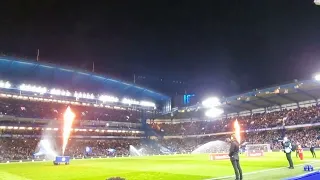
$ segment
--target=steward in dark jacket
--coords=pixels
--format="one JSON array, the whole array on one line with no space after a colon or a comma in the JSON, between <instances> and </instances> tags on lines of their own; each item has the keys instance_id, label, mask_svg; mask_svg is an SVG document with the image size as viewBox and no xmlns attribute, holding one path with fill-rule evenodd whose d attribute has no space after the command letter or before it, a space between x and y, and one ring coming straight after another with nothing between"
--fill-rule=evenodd
<instances>
[{"instance_id":1,"label":"steward in dark jacket","mask_svg":"<svg viewBox=\"0 0 320 180\"><path fill-rule=\"evenodd\" d=\"M229 154L230 160L234 169L235 174L236 178L236 180L242 180L243 178L242 174L242 170L240 166L239 159L239 146L240 146L236 139L234 135L232 135L231 138L230 143L230 147Z\"/></svg>"}]
</instances>

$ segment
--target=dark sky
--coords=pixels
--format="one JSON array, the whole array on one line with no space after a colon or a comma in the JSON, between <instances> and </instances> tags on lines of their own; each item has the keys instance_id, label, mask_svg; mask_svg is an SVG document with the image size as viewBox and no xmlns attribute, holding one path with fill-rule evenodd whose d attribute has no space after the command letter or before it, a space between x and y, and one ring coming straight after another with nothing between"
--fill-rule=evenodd
<instances>
[{"instance_id":1,"label":"dark sky","mask_svg":"<svg viewBox=\"0 0 320 180\"><path fill-rule=\"evenodd\" d=\"M311 78L313 72L320 71L320 7L314 5L312 0L201 0L197 1L181 0L124 1L120 0L109 1L67 1L45 0L2 0L0 10L0 52L36 58L36 49L40 48L40 59L44 61L90 69L92 62L95 61L96 71L115 76L127 80L132 80L133 74L149 77L153 77L156 81L162 78L170 82L176 80L185 82L184 89L204 95L210 94L228 95L288 81L295 79L302 79ZM145 85L168 93L172 93L174 86L156 82Z\"/></svg>"}]
</instances>

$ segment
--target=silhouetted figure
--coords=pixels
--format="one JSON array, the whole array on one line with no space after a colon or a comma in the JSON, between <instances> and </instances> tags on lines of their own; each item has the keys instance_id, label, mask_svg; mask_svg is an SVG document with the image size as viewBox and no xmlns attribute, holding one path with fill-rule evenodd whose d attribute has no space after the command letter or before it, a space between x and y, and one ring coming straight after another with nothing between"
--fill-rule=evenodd
<instances>
[{"instance_id":1,"label":"silhouetted figure","mask_svg":"<svg viewBox=\"0 0 320 180\"><path fill-rule=\"evenodd\" d=\"M235 173L236 179L237 180L242 180L243 178L242 174L242 170L240 166L239 159L239 146L240 146L235 137L235 135L232 135L230 141L229 139L230 145L229 156Z\"/></svg>"}]
</instances>

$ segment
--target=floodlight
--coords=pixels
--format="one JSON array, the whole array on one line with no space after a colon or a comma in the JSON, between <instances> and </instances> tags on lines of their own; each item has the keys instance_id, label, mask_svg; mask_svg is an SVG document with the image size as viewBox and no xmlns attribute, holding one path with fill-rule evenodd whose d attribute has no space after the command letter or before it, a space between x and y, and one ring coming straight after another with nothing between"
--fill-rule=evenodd
<instances>
[{"instance_id":1,"label":"floodlight","mask_svg":"<svg viewBox=\"0 0 320 180\"><path fill-rule=\"evenodd\" d=\"M219 99L216 97L212 97L208 98L202 102L202 105L205 107L209 108L219 106L221 104Z\"/></svg>"},{"instance_id":2,"label":"floodlight","mask_svg":"<svg viewBox=\"0 0 320 180\"><path fill-rule=\"evenodd\" d=\"M21 84L19 87L20 90L22 91L26 91L38 93L43 94L47 92L47 88L45 87L38 86L32 85L26 84L28 85L24 84Z\"/></svg>"},{"instance_id":3,"label":"floodlight","mask_svg":"<svg viewBox=\"0 0 320 180\"><path fill-rule=\"evenodd\" d=\"M11 86L10 82L9 81L3 82L5 81L0 81L0 88L10 88Z\"/></svg>"},{"instance_id":4,"label":"floodlight","mask_svg":"<svg viewBox=\"0 0 320 180\"><path fill-rule=\"evenodd\" d=\"M207 117L211 117L212 118L217 117L224 113L225 112L221 109L217 108L212 108L210 109L205 112L205 114Z\"/></svg>"},{"instance_id":5,"label":"floodlight","mask_svg":"<svg viewBox=\"0 0 320 180\"><path fill-rule=\"evenodd\" d=\"M10 88L11 86L11 84L7 81L6 83L5 81L4 88Z\"/></svg>"},{"instance_id":6,"label":"floodlight","mask_svg":"<svg viewBox=\"0 0 320 180\"><path fill-rule=\"evenodd\" d=\"M140 105L142 106L151 107L155 107L156 106L155 103L147 101L140 101Z\"/></svg>"},{"instance_id":7,"label":"floodlight","mask_svg":"<svg viewBox=\"0 0 320 180\"><path fill-rule=\"evenodd\" d=\"M105 102L117 102L120 100L116 97L105 95L101 95L99 98L100 101Z\"/></svg>"},{"instance_id":8,"label":"floodlight","mask_svg":"<svg viewBox=\"0 0 320 180\"><path fill-rule=\"evenodd\" d=\"M131 104L135 105L139 105L139 101L137 101L133 99L123 98L122 101L123 104L133 105Z\"/></svg>"},{"instance_id":9,"label":"floodlight","mask_svg":"<svg viewBox=\"0 0 320 180\"><path fill-rule=\"evenodd\" d=\"M314 78L316 81L320 81L320 74L316 74L314 77Z\"/></svg>"}]
</instances>

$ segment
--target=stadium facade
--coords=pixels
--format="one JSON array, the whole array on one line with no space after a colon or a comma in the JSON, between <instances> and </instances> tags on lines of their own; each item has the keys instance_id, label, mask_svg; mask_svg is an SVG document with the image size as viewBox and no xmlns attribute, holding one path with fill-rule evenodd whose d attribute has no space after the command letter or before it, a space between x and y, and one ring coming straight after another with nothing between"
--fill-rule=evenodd
<instances>
[{"instance_id":1,"label":"stadium facade","mask_svg":"<svg viewBox=\"0 0 320 180\"><path fill-rule=\"evenodd\" d=\"M41 130L60 131L62 124L58 121L53 125L48 128L48 123L57 118L59 118L59 114L66 105L76 106L76 110L83 111L78 113L79 122L75 124L74 130L75 134L70 138L83 139L89 138L104 139L138 139L146 137L154 133L150 127L146 124L146 119L153 118L159 114L171 111L171 98L161 93L137 85L99 74L87 71L40 62L2 56L0 60L0 96L2 105L9 104L17 112L13 113L7 114L9 110L5 107L0 114L0 137L20 137L20 134L13 135L4 133L7 130ZM57 114L46 118L39 116L40 111L45 111ZM101 133L94 136L85 136L75 132L89 132ZM27 135L24 137L35 138L40 138L42 135ZM38 116L34 116L29 113L38 108ZM109 115L115 112L118 116L116 117ZM99 117L93 114L100 113ZM121 115L122 120L118 119ZM100 116L108 116L111 118L105 117ZM41 108L37 105L41 104Z\"/></svg>"},{"instance_id":2,"label":"stadium facade","mask_svg":"<svg viewBox=\"0 0 320 180\"><path fill-rule=\"evenodd\" d=\"M227 117L241 115L251 115L249 114L277 111L284 109L293 109L301 107L307 107L311 105L317 105L320 100L320 82L316 80L309 80L299 81L295 80L295 82L279 85L274 86L267 88L259 89L238 95L229 97L221 100L221 106L224 110Z\"/></svg>"},{"instance_id":3,"label":"stadium facade","mask_svg":"<svg viewBox=\"0 0 320 180\"><path fill-rule=\"evenodd\" d=\"M62 96L69 99L76 98L80 101L96 100L96 102L103 99L99 96L103 96L106 101L102 102L111 105L130 105L135 107L140 105L143 106L150 106L153 102L157 108L165 112L172 110L171 109L171 99L170 97L160 93L137 85L99 74L83 70L75 69L70 67L66 67L35 61L28 61L21 59L3 56L0 59L0 74L2 82L10 82L10 87L6 88L2 87L2 90L6 89L8 91L19 93L29 91L26 89L21 89L22 84L45 88L45 92L40 92L45 96L46 94L51 95L62 95L52 91L56 90L64 90L64 94ZM66 92L70 93L66 97ZM117 101L113 99L117 97ZM30 89L31 87L25 87ZM35 92L32 89L31 92Z\"/></svg>"},{"instance_id":4,"label":"stadium facade","mask_svg":"<svg viewBox=\"0 0 320 180\"><path fill-rule=\"evenodd\" d=\"M251 115L257 113L263 113L283 110L284 109L293 109L301 107L308 107L314 105L318 105L320 101L320 82L315 79L310 80L305 80L301 81L295 80L293 81L295 82L285 83L281 85L275 85L270 87L258 89L244 93L228 97L220 98L221 105L218 107L224 109L224 114L221 116L213 118L210 118L202 116L201 118L192 118L193 121L204 120L213 120L217 119ZM154 121L162 122L173 121L171 122L190 121L190 118L182 119L174 119L175 114L182 114L186 112L193 112L203 108L201 104L197 103L197 104L191 106L185 107L173 107L172 109L173 113L170 115L174 118L163 118L157 119Z\"/></svg>"}]
</instances>

